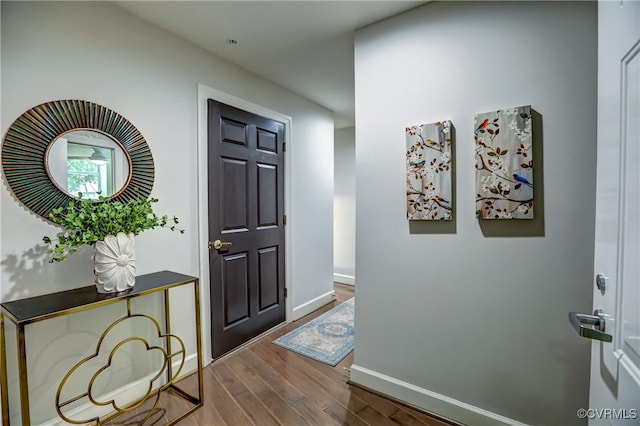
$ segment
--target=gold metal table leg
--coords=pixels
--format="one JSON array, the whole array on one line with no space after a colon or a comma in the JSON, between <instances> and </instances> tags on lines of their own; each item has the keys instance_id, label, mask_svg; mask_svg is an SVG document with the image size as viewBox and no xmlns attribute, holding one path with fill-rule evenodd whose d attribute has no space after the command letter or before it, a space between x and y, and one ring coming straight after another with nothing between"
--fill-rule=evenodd
<instances>
[{"instance_id":1,"label":"gold metal table leg","mask_svg":"<svg viewBox=\"0 0 640 426\"><path fill-rule=\"evenodd\" d=\"M22 426L30 426L30 420L29 395L28 386L27 361L25 334L24 324L17 324L17 335L19 374L21 409Z\"/></svg>"},{"instance_id":2,"label":"gold metal table leg","mask_svg":"<svg viewBox=\"0 0 640 426\"><path fill-rule=\"evenodd\" d=\"M204 405L203 384L203 362L202 358L201 335L201 326L200 303L200 294L199 279L194 280L194 296L196 332L196 339L197 361L199 388L199 393L198 397L200 402L200 406Z\"/></svg>"},{"instance_id":3,"label":"gold metal table leg","mask_svg":"<svg viewBox=\"0 0 640 426\"><path fill-rule=\"evenodd\" d=\"M165 333L170 336L171 333L170 305L169 289L165 289L163 293L164 301ZM173 377L173 360L174 359L170 358L167 368L167 382L171 382ZM166 339L166 345L167 353L172 355L171 344L171 339Z\"/></svg>"},{"instance_id":4,"label":"gold metal table leg","mask_svg":"<svg viewBox=\"0 0 640 426\"><path fill-rule=\"evenodd\" d=\"M200 297L199 280L195 279L193 283L194 285L194 301L195 309L196 341L198 385L198 397L196 398L182 390L176 386L172 385L172 388L180 394L186 399L196 405L172 421L167 424L167 426L175 425L182 420L204 405L204 394L202 354L200 311ZM165 294L165 302L167 299L168 294ZM168 305L166 305L166 309L168 310Z\"/></svg>"},{"instance_id":5,"label":"gold metal table leg","mask_svg":"<svg viewBox=\"0 0 640 426\"><path fill-rule=\"evenodd\" d=\"M4 323L4 316L0 310L0 387L2 410L2 424L8 426L10 425L9 410L8 383L6 357L6 347Z\"/></svg>"}]
</instances>

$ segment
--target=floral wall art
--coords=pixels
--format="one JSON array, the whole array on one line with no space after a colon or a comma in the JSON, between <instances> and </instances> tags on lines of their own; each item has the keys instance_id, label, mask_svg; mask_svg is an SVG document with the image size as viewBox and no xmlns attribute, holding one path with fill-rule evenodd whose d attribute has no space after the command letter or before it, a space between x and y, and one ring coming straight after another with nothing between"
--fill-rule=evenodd
<instances>
[{"instance_id":1,"label":"floral wall art","mask_svg":"<svg viewBox=\"0 0 640 426\"><path fill-rule=\"evenodd\" d=\"M534 192L531 109L530 105L474 115L474 132L476 159L476 213L479 219L533 219L533 196Z\"/></svg>"},{"instance_id":2,"label":"floral wall art","mask_svg":"<svg viewBox=\"0 0 640 426\"><path fill-rule=\"evenodd\" d=\"M417 125L406 128L406 147L407 217L410 220L452 220L452 149L451 126L450 121L444 121L427 124Z\"/></svg>"}]
</instances>

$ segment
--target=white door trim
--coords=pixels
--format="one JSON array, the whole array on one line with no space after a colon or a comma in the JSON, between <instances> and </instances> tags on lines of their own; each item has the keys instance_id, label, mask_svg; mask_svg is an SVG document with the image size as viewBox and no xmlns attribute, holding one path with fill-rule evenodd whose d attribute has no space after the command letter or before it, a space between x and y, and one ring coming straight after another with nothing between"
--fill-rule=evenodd
<instances>
[{"instance_id":1,"label":"white door trim","mask_svg":"<svg viewBox=\"0 0 640 426\"><path fill-rule=\"evenodd\" d=\"M291 182L289 178L291 169L290 162L292 146L291 139L292 118L286 115L268 108L199 83L197 87L198 99L197 110L198 114L197 125L198 142L197 146L198 230L198 245L200 272L201 316L201 322L203 361L207 364L212 361L211 340L211 323L209 277L208 220L208 156L207 141L208 135L207 100L211 99L285 124L285 140L288 146L284 153L285 169L285 213L287 217L287 224L285 230L285 285L288 290L288 301L286 301L286 321L291 322L293 313L293 292L291 262L292 244L291 231L293 222L290 214L291 208Z\"/></svg>"}]
</instances>

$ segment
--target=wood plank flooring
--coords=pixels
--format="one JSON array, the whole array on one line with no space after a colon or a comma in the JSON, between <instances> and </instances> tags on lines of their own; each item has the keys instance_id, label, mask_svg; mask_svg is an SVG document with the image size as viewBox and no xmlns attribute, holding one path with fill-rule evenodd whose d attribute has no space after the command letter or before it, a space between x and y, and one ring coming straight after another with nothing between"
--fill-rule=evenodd
<instances>
[{"instance_id":1,"label":"wood plank flooring","mask_svg":"<svg viewBox=\"0 0 640 426\"><path fill-rule=\"evenodd\" d=\"M276 338L294 329L336 306L354 295L353 287L336 283L336 301L299 320L278 329L261 339L242 349L220 359L204 368L204 385L205 405L180 422L181 426L203 425L208 426L298 426L306 425L333 426L337 425L360 426L445 426L449 424L360 388L348 384L348 369L353 361L353 352L334 367L315 361L270 343ZM145 424L164 424L189 409L193 405L169 391L163 394L159 403ZM129 415L121 416L108 425L137 425L150 411L154 402L149 401ZM192 375L179 382L179 386L193 394L197 393L197 378Z\"/></svg>"}]
</instances>

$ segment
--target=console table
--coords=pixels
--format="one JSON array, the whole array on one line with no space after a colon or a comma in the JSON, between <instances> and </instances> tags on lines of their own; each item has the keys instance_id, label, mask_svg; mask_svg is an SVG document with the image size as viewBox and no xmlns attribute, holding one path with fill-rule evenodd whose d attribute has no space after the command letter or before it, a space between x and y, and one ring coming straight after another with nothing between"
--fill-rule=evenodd
<instances>
[{"instance_id":1,"label":"console table","mask_svg":"<svg viewBox=\"0 0 640 426\"><path fill-rule=\"evenodd\" d=\"M10 425L5 333L5 318L15 324L17 337L18 375L22 426L31 426L30 414L25 326L34 323L115 303L126 303L126 315L111 323L97 341L95 354L81 360L69 370L59 385L54 404L58 415L67 422L78 424L94 423L100 425L140 406L148 400L156 400L143 423L149 418L159 402L161 393L170 390L195 405L167 424L175 424L203 405L203 377L201 336L199 278L167 271L137 276L135 286L130 290L120 293L102 294L97 292L95 285L34 297L7 302L0 304L0 390L2 394L2 425ZM163 340L164 345L154 345L140 336L130 336L122 340L112 348L107 360L108 365L119 348L127 343L136 342L145 345L147 350L160 351L164 357L160 371L150 382L149 389L145 395L120 407L114 400L100 401L92 392L92 387L100 371L96 372L90 380L86 391L72 397L62 398L64 384L85 363L99 356L102 342L110 331L119 324L134 318L149 322L158 333L158 338ZM178 387L175 382L184 364L186 353L182 339L178 336L171 334L170 305L170 288L193 284L194 300L198 390L196 395L192 395ZM160 321L145 313L132 313L131 299L163 291L164 309L164 319ZM72 403L85 402L98 407L107 407L113 410L102 418L70 419L65 411ZM177 362L178 368L173 367Z\"/></svg>"}]
</instances>

